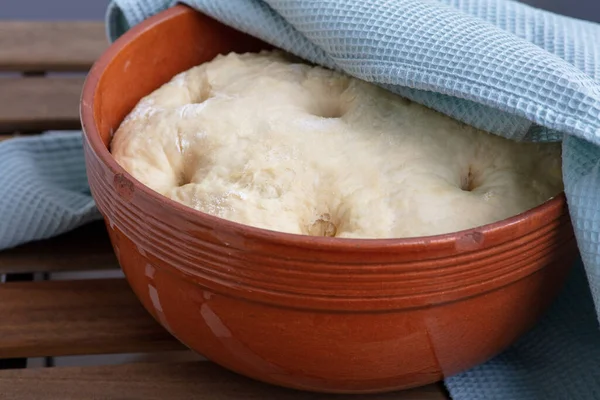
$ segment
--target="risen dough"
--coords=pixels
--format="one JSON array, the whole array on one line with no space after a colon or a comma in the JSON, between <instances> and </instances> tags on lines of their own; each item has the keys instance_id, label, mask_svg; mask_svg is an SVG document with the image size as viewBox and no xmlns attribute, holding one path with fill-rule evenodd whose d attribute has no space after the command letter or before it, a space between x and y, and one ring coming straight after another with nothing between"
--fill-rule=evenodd
<instances>
[{"instance_id":1,"label":"risen dough","mask_svg":"<svg viewBox=\"0 0 600 400\"><path fill-rule=\"evenodd\" d=\"M206 213L252 226L290 233L361 238L411 237L446 233L478 226L512 216L538 205L562 191L559 144L535 145L514 142L474 129L371 84L323 68L306 65L275 51L257 54L228 54L175 76L171 81L140 101L115 134L112 146L114 157L126 170L143 183L163 195Z\"/></svg>"}]
</instances>

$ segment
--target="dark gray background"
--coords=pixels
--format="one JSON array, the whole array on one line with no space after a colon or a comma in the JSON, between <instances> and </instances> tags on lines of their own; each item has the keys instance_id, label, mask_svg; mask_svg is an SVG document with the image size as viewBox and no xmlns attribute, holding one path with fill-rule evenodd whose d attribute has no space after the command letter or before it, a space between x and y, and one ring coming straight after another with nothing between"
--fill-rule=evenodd
<instances>
[{"instance_id":1,"label":"dark gray background","mask_svg":"<svg viewBox=\"0 0 600 400\"><path fill-rule=\"evenodd\" d=\"M110 0L0 0L0 19L45 19L52 20L61 19L66 20L71 19L103 19L106 6ZM600 22L600 0L522 0L523 2L558 13L571 16Z\"/></svg>"},{"instance_id":2,"label":"dark gray background","mask_svg":"<svg viewBox=\"0 0 600 400\"><path fill-rule=\"evenodd\" d=\"M109 0L0 0L0 19L16 19L55 20L60 19L65 20L82 19L87 20L91 19L100 20L104 18L104 13Z\"/></svg>"}]
</instances>

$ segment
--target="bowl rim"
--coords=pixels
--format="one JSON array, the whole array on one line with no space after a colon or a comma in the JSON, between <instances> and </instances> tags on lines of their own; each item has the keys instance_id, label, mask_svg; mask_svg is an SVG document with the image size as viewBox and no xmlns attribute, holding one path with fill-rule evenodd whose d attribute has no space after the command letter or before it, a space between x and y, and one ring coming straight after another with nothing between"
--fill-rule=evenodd
<instances>
[{"instance_id":1,"label":"bowl rim","mask_svg":"<svg viewBox=\"0 0 600 400\"><path fill-rule=\"evenodd\" d=\"M400 238L347 238L314 236L276 231L247 225L208 214L175 201L155 191L138 180L117 163L107 146L105 146L96 123L95 112L96 97L98 86L108 68L119 53L134 42L139 36L169 20L185 14L199 12L184 4L177 4L148 18L131 28L112 43L101 55L91 68L85 80L80 100L80 117L82 124L83 137L98 160L111 170L112 174L121 176L133 184L135 191L162 205L168 211L184 216L188 222L199 225L218 226L223 230L230 230L247 238L261 239L293 247L308 247L315 249L365 251L390 248L420 248L433 245L451 245L462 238L476 236L485 238L485 242L493 242L497 244L511 239L511 227L531 219L540 220L545 215L564 206L566 202L564 190L540 205L508 218L473 228L437 235Z\"/></svg>"}]
</instances>

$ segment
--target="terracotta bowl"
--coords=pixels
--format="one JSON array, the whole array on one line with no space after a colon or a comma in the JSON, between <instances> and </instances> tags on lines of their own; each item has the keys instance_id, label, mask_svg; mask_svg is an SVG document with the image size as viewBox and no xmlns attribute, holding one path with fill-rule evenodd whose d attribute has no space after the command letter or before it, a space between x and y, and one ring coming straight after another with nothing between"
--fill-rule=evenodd
<instances>
[{"instance_id":1,"label":"terracotta bowl","mask_svg":"<svg viewBox=\"0 0 600 400\"><path fill-rule=\"evenodd\" d=\"M138 100L170 79L173 75L228 51L257 51L266 45L183 6L177 6L148 20L128 32L105 52L91 71L84 88L81 111L85 134L84 147L91 191L105 219L114 249L129 283L147 310L182 343L232 371L277 385L313 391L350 393L387 391L428 384L471 367L499 353L534 325L562 286L577 251L563 194L521 215L491 225L447 235L409 239L353 240L285 234L232 223L188 208L151 191L123 170L107 150L113 133Z\"/></svg>"}]
</instances>

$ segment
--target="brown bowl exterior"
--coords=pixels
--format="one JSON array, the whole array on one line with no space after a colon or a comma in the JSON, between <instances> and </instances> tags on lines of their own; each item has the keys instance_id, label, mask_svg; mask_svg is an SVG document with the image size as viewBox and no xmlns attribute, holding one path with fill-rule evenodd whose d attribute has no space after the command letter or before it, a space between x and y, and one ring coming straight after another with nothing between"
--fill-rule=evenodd
<instances>
[{"instance_id":1,"label":"brown bowl exterior","mask_svg":"<svg viewBox=\"0 0 600 400\"><path fill-rule=\"evenodd\" d=\"M104 217L115 252L133 290L150 313L182 343L231 370L270 383L312 391L350 393L390 391L432 383L482 362L504 349L533 326L560 289L576 255L576 245L563 194L535 209L502 222L454 234L412 239L359 240L313 237L278 233L237 224L195 211L161 196L139 183L115 162L108 149L112 134L141 97L162 85L175 74L230 51L256 51L267 46L184 6L176 6L138 25L113 44L92 69L85 86L81 104L87 170L92 193Z\"/></svg>"}]
</instances>

